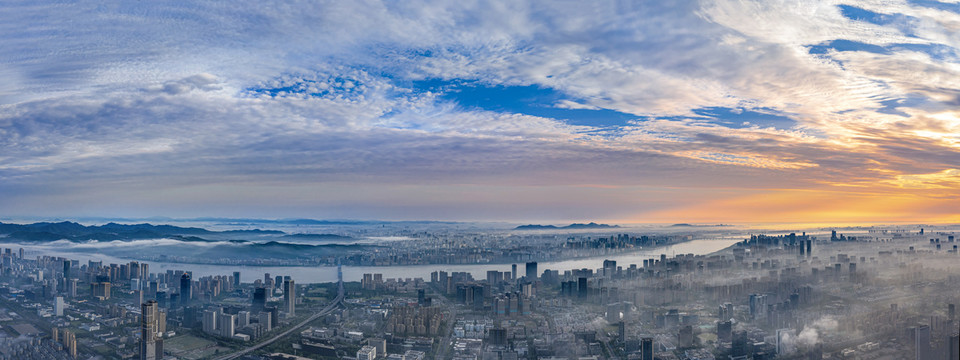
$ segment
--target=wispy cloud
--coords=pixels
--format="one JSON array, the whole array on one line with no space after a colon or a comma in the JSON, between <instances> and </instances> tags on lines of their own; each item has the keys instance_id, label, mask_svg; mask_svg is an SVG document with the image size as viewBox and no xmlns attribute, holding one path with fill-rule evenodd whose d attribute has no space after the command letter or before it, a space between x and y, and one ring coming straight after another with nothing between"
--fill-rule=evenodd
<instances>
[{"instance_id":1,"label":"wispy cloud","mask_svg":"<svg viewBox=\"0 0 960 360\"><path fill-rule=\"evenodd\" d=\"M726 199L731 189L899 192L921 204L932 187L950 193L960 158L958 37L960 10L955 5L905 1L701 1L582 3L370 1L340 3L295 3L267 7L253 1L185 3L133 2L95 5L26 1L4 2L0 17L0 187L4 199L0 212L45 214L139 212L143 215L184 211L219 213L376 217L580 219L595 216L617 219L632 213L640 222L648 210L683 218L681 210ZM541 216L534 210L563 205L569 209ZM934 207L931 216L956 214L956 210ZM481 99L492 93L515 99ZM677 196L674 204L657 194ZM303 190L326 195L304 197Z\"/></svg>"}]
</instances>

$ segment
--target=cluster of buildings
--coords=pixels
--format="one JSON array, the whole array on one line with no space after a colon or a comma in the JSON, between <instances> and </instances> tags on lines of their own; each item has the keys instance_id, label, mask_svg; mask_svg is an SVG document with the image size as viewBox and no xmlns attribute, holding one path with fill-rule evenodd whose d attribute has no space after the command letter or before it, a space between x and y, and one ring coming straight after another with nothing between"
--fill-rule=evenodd
<instances>
[{"instance_id":1,"label":"cluster of buildings","mask_svg":"<svg viewBox=\"0 0 960 360\"><path fill-rule=\"evenodd\" d=\"M372 252L355 253L348 256L325 260L330 264L340 263L351 266L394 266L407 265L508 263L532 261L553 261L576 257L599 256L610 255L627 252L641 248L667 245L693 239L692 235L676 235L670 234L637 236L628 234L600 235L593 234L558 236L554 233L545 233L537 231L489 232L438 231L405 234L411 238L398 245Z\"/></svg>"},{"instance_id":2,"label":"cluster of buildings","mask_svg":"<svg viewBox=\"0 0 960 360\"><path fill-rule=\"evenodd\" d=\"M171 357L171 348L163 345L176 335L198 337L216 343L213 339L226 339L239 344L261 337L281 325L283 321L297 316L297 284L289 277L269 277L241 285L239 271L229 275L207 276L195 279L190 271L174 270L152 273L148 264L135 261L121 264L104 264L98 261L79 262L71 259L41 255L28 259L22 250L15 252L7 248L0 250L0 305L12 317L0 317L0 325L9 331L0 331L0 360L8 353L13 358L49 357L74 359L109 355L121 358L162 359ZM35 344L36 352L20 346L23 341L3 342L6 337L25 338Z\"/></svg>"},{"instance_id":3,"label":"cluster of buildings","mask_svg":"<svg viewBox=\"0 0 960 360\"><path fill-rule=\"evenodd\" d=\"M542 262L530 260L500 266L482 273L433 271L428 278L393 278L372 272L344 285L344 298L336 284L297 284L290 276L265 276L242 282L239 274L196 277L188 270L151 271L148 263L108 264L46 256L24 257L23 251L0 250L0 359L74 359L95 357L132 359L209 358L246 348L293 328L266 350L247 354L248 359L287 359L314 358L412 360L443 358L462 360L565 359L707 360L712 359L889 359L951 360L960 358L956 304L960 297L960 261L954 233L855 231L851 233L798 234L752 235L730 248L711 254L666 254L638 257L635 263L597 259L595 268L545 269ZM556 239L571 251L599 252L669 239L623 235ZM309 317L309 328L294 325Z\"/></svg>"}]
</instances>

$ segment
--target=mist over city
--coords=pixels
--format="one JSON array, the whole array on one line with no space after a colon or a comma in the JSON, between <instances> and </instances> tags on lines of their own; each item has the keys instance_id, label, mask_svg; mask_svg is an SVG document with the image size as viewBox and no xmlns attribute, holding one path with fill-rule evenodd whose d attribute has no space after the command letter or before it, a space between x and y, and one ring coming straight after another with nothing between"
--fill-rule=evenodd
<instances>
[{"instance_id":1,"label":"mist over city","mask_svg":"<svg viewBox=\"0 0 960 360\"><path fill-rule=\"evenodd\" d=\"M863 359L960 360L960 323L955 314L960 295L960 4L955 0L836 0L384 1L83 1L13 0L0 3L0 359L487 360L624 360Z\"/></svg>"}]
</instances>

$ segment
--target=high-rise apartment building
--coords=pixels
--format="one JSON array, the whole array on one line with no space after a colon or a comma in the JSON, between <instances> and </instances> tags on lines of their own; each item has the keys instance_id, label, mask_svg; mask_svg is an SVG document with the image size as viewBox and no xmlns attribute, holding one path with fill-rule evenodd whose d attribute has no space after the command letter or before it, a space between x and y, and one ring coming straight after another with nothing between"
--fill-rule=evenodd
<instances>
[{"instance_id":1,"label":"high-rise apartment building","mask_svg":"<svg viewBox=\"0 0 960 360\"><path fill-rule=\"evenodd\" d=\"M234 337L235 333L235 327L236 315L230 314L223 313L219 314L218 327L221 337L230 338Z\"/></svg>"},{"instance_id":2,"label":"high-rise apartment building","mask_svg":"<svg viewBox=\"0 0 960 360\"><path fill-rule=\"evenodd\" d=\"M203 314L202 323L202 327L203 331L209 334L216 334L218 329L219 313L217 310L205 310Z\"/></svg>"}]
</instances>

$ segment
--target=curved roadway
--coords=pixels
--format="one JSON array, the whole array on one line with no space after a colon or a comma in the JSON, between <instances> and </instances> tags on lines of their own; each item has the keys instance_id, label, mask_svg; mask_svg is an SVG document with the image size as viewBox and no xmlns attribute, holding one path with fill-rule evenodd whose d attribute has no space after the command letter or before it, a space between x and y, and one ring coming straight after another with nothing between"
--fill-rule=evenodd
<instances>
[{"instance_id":1,"label":"curved roadway","mask_svg":"<svg viewBox=\"0 0 960 360\"><path fill-rule=\"evenodd\" d=\"M239 357L250 353L266 346L280 339L301 328L307 324L331 312L337 305L342 304L344 297L344 289L342 280L342 276L338 286L338 295L334 300L319 312L316 313L292 327L258 344L236 352L217 358L217 360L226 360L235 359Z\"/></svg>"}]
</instances>

